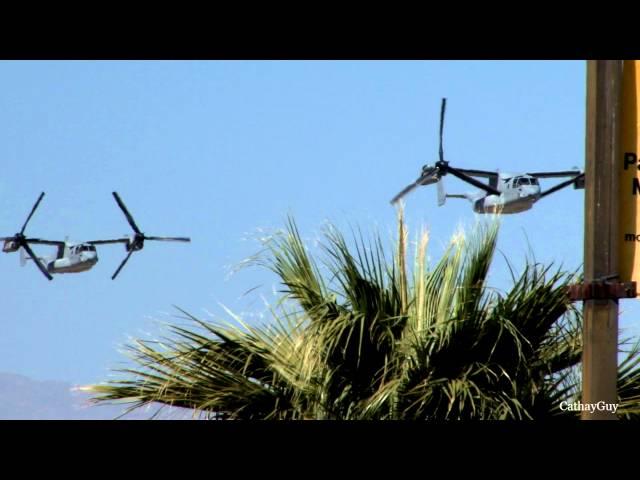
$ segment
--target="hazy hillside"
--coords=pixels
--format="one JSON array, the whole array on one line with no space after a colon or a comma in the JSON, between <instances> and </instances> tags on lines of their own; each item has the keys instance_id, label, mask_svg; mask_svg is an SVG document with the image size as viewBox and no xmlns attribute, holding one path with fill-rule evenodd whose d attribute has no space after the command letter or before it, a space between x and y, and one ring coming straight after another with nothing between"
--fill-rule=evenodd
<instances>
[{"instance_id":1,"label":"hazy hillside","mask_svg":"<svg viewBox=\"0 0 640 480\"><path fill-rule=\"evenodd\" d=\"M73 385L64 382L54 381L37 381L21 375L0 372L0 420L108 420L116 418L124 412L126 407L107 405L94 406L88 401L89 397L87 393L75 390ZM192 412L180 409L169 409L165 408L158 417L162 419L192 419ZM123 418L132 420L149 419L158 409L153 408L145 411L140 411L129 414Z\"/></svg>"}]
</instances>

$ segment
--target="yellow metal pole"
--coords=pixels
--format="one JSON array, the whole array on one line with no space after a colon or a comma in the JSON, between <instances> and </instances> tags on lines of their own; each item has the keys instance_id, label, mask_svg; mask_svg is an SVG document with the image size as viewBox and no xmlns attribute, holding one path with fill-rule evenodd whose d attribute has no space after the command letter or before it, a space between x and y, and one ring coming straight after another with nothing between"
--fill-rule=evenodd
<instances>
[{"instance_id":1,"label":"yellow metal pole","mask_svg":"<svg viewBox=\"0 0 640 480\"><path fill-rule=\"evenodd\" d=\"M638 215L638 200L640 196L640 173L639 169L640 161L639 155L640 147L638 136L639 125L638 118L638 105L640 101L640 61L636 60L624 60L622 87L621 140L621 149L619 153L617 169L619 180L619 218L618 258L620 281L628 282L640 280L640 255L636 254L640 246L640 215Z\"/></svg>"}]
</instances>

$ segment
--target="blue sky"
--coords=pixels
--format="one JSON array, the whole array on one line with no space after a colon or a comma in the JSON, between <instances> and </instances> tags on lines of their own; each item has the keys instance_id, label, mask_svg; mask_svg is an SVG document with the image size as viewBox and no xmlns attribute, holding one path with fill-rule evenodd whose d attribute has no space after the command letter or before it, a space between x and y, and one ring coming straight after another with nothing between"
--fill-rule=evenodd
<instances>
[{"instance_id":1,"label":"blue sky","mask_svg":"<svg viewBox=\"0 0 640 480\"><path fill-rule=\"evenodd\" d=\"M225 318L221 303L257 322L277 280L270 273L254 268L230 276L231 268L260 249L255 237L283 226L289 213L295 216L303 236L313 242L328 219L341 227L353 224L391 236L395 230L395 212L388 200L417 177L422 165L436 160L440 98L448 97L445 137L445 154L454 166L509 171L564 169L584 165L585 62L537 61L177 61L0 62L0 156L4 166L0 180L0 236L18 231L40 191L47 192L26 233L40 238L83 240L119 237L130 229L110 193L117 190L145 234L192 237L192 244L148 242L144 251L134 255L115 282L109 278L126 253L122 245L99 247L99 264L86 273L56 276L50 283L31 265L20 268L18 255L0 255L3 301L0 371L77 383L103 382L124 359L117 349L129 338L160 334L158 322L172 321L175 304L204 319ZM521 266L530 247L541 262L557 261L575 269L582 264L584 192L568 188L540 202L532 211L503 218L499 247ZM472 225L476 217L465 200L449 200L445 207L437 208L435 188L421 188L406 198L406 215L413 234L423 225L431 231L431 255L437 258L459 225ZM635 302L624 301L621 324L633 330ZM451 194L473 189L455 179L446 179ZM496 284L503 285L507 274L498 261L492 274ZM35 247L39 253L48 254L52 248ZM256 285L261 287L246 296L242 294Z\"/></svg>"}]
</instances>

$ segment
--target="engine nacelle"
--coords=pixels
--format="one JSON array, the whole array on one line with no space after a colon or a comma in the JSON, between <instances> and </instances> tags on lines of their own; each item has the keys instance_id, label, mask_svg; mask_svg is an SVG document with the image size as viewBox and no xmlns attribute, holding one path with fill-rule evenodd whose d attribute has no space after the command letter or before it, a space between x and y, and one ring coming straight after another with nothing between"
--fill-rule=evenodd
<instances>
[{"instance_id":1,"label":"engine nacelle","mask_svg":"<svg viewBox=\"0 0 640 480\"><path fill-rule=\"evenodd\" d=\"M3 246L3 252L7 253L19 251L18 250L20 247L19 243L13 240L8 239L10 240L5 240Z\"/></svg>"}]
</instances>

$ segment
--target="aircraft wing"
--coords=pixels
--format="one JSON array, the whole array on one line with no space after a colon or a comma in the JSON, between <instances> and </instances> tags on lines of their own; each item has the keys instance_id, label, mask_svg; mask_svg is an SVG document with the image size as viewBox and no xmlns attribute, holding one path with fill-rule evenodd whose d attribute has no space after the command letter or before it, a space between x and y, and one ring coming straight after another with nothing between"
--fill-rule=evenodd
<instances>
[{"instance_id":1,"label":"aircraft wing","mask_svg":"<svg viewBox=\"0 0 640 480\"><path fill-rule=\"evenodd\" d=\"M469 169L463 169L457 168L455 169L469 176L488 178L496 177L498 176L498 172L494 171L488 171Z\"/></svg>"},{"instance_id":2,"label":"aircraft wing","mask_svg":"<svg viewBox=\"0 0 640 480\"><path fill-rule=\"evenodd\" d=\"M130 238L122 238L118 239L96 240L82 242L82 243L94 245L108 244L121 243L126 243L130 242Z\"/></svg>"},{"instance_id":3,"label":"aircraft wing","mask_svg":"<svg viewBox=\"0 0 640 480\"><path fill-rule=\"evenodd\" d=\"M555 178L570 177L574 177L583 174L584 172L577 170L569 170L567 171L543 172L526 173L526 174L536 178Z\"/></svg>"},{"instance_id":4,"label":"aircraft wing","mask_svg":"<svg viewBox=\"0 0 640 480\"><path fill-rule=\"evenodd\" d=\"M57 246L65 245L65 242L63 241L46 240L42 239L34 238L27 238L26 241L27 243L36 244L50 245Z\"/></svg>"},{"instance_id":5,"label":"aircraft wing","mask_svg":"<svg viewBox=\"0 0 640 480\"><path fill-rule=\"evenodd\" d=\"M575 177L565 181L541 193L539 198L543 198L559 190L574 184L574 188L579 189L584 188L584 172Z\"/></svg>"}]
</instances>

